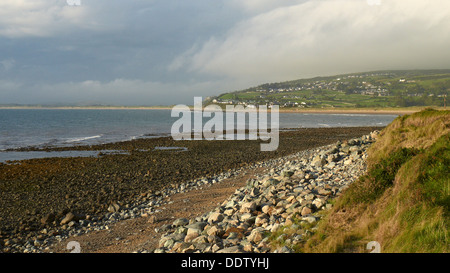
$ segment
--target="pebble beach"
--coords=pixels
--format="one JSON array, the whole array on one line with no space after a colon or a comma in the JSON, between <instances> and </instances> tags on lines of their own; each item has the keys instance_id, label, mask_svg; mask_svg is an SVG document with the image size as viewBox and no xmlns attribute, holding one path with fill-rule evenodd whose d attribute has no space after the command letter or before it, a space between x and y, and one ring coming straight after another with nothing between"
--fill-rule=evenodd
<instances>
[{"instance_id":1,"label":"pebble beach","mask_svg":"<svg viewBox=\"0 0 450 273\"><path fill-rule=\"evenodd\" d=\"M292 252L288 245L304 239L314 230L299 229L299 234L294 233L291 238L279 238L288 244L276 249L268 243L269 235L286 226L310 224L320 221L320 211L330 208L332 199L339 196L343 190L365 172L366 150L374 140L380 127L360 127L356 128L327 128L309 129L280 132L280 146L276 153L258 153L259 143L233 141L223 142L175 142L167 138L134 141L104 145L95 149L114 149L127 147L134 152L129 155L116 155L85 159L32 160L19 164L0 164L3 186L2 197L2 228L0 236L0 251L25 253L52 252L52 246L66 239L97 231L107 230L116 223L129 219L142 218L157 224L160 220L158 216L171 201L170 197L175 194L181 194L201 188L206 191L211 186L250 170L264 167L266 171L247 181L245 187L237 188L233 194L215 208L194 218L177 218L167 224L158 225L155 230L158 236L158 245L153 248L141 248L134 251L143 253L192 252L232 253L247 252ZM13 172L30 177L24 188L13 187L4 176ZM183 150L162 150L152 153L138 152L158 146L177 146L187 148ZM153 171L144 164L151 162L154 166L157 159L172 166ZM121 169L111 163L120 163L132 160L133 172L128 168ZM59 165L59 170L49 170L43 175L42 164ZM69 172L63 172L67 163L71 171L78 170L76 177L68 177ZM40 173L19 173L37 166L41 166ZM62 184L51 182L63 178L70 182ZM22 197L14 202L13 195ZM87 162L94 162L94 166L87 166ZM44 196L47 202L38 201ZM109 171L102 173L102 166ZM191 168L185 168L188 161ZM45 179L49 173L52 179ZM128 180L127 176L136 178ZM54 198L48 200L52 193ZM29 205L19 210L25 204Z\"/></svg>"},{"instance_id":2,"label":"pebble beach","mask_svg":"<svg viewBox=\"0 0 450 273\"><path fill-rule=\"evenodd\" d=\"M313 224L319 221L321 217L316 213L322 210L326 210L332 207L331 200L339 196L343 190L365 173L366 167L367 149L378 134L377 130L370 134L343 143L339 142L335 144L300 152L293 155L261 163L272 168L269 172L247 182L246 186L236 190L234 194L214 210L194 219L177 218L172 224L163 226L159 229L163 234L159 242L159 248L153 251L157 253L171 252L188 253L192 252L197 253L207 252L220 253L243 253L247 252L258 253L274 252L279 253L289 253L293 251L288 245L298 243L314 232ZM288 236L286 230L276 240L284 241L285 245L280 248L275 248L267 242L271 234L287 227L296 231ZM303 224L310 224L308 229L299 228ZM300 219L298 223L294 222L294 218Z\"/></svg>"}]
</instances>

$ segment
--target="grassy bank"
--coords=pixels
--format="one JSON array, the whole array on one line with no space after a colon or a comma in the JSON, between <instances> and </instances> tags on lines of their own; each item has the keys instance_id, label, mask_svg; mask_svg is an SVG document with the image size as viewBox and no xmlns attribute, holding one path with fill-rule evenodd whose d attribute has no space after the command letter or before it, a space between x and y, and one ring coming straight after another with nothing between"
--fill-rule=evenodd
<instances>
[{"instance_id":1,"label":"grassy bank","mask_svg":"<svg viewBox=\"0 0 450 273\"><path fill-rule=\"evenodd\" d=\"M367 174L351 185L337 201L318 226L316 232L304 243L295 247L298 252L367 252L366 247L369 241L377 241L381 247L381 252L408 252L434 253L449 252L449 245L450 173L450 111L425 110L414 114L399 117L383 130L376 142L369 150L368 167Z\"/></svg>"}]
</instances>

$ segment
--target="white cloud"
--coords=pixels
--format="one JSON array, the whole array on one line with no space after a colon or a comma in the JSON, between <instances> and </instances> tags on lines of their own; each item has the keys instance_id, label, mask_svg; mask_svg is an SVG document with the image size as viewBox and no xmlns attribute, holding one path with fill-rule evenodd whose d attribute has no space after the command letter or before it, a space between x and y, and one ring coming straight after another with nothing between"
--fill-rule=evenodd
<instances>
[{"instance_id":1,"label":"white cloud","mask_svg":"<svg viewBox=\"0 0 450 273\"><path fill-rule=\"evenodd\" d=\"M365 0L325 0L308 2L291 6L282 7L256 15L238 24L223 37L213 37L196 50L192 49L176 58L171 68L184 68L189 71L208 75L225 76L235 80L245 80L250 84L295 79L301 77L356 71L403 68L407 69L420 68L440 68L450 65L450 33L450 2L446 0L422 1L399 0L381 1L379 5L371 5Z\"/></svg>"},{"instance_id":2,"label":"white cloud","mask_svg":"<svg viewBox=\"0 0 450 273\"><path fill-rule=\"evenodd\" d=\"M166 1L144 0L127 1L119 0L82 0L80 6L69 6L66 0L0 0L0 40L5 42L0 44L0 93L0 102L33 103L91 101L119 104L150 104L191 103L193 96L206 96L245 88L267 82L288 80L312 76L381 69L448 68L450 61L450 0L421 1L417 0L223 0L216 1L200 0L180 0Z\"/></svg>"},{"instance_id":3,"label":"white cloud","mask_svg":"<svg viewBox=\"0 0 450 273\"><path fill-rule=\"evenodd\" d=\"M47 37L66 32L67 33L76 29L94 29L99 27L99 23L96 20L89 5L73 6L69 6L65 0L2 0L0 3L0 36L11 38L30 37Z\"/></svg>"}]
</instances>

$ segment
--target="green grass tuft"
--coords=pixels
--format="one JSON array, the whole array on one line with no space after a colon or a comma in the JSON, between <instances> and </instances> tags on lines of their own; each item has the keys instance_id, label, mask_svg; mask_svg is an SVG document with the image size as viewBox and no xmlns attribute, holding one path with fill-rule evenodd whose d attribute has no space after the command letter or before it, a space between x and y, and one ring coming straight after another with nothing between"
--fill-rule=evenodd
<instances>
[{"instance_id":1,"label":"green grass tuft","mask_svg":"<svg viewBox=\"0 0 450 273\"><path fill-rule=\"evenodd\" d=\"M449 253L450 179L450 111L427 110L398 118L381 132L379 139L371 148L368 173L352 184L336 202L334 207L319 224L316 235L296 249L302 252L365 252L365 245L370 241L380 242L382 252L435 253Z\"/></svg>"}]
</instances>

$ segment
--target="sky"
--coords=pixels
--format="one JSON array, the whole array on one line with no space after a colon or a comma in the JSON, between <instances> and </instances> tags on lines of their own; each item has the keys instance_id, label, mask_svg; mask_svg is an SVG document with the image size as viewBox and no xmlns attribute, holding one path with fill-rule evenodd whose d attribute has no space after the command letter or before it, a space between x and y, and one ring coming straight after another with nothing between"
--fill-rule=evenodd
<instances>
[{"instance_id":1,"label":"sky","mask_svg":"<svg viewBox=\"0 0 450 273\"><path fill-rule=\"evenodd\" d=\"M194 96L213 96L267 83L338 74L393 69L450 69L450 1L444 0L126 0L0 0L0 104L65 104L154 105L193 104Z\"/></svg>"}]
</instances>

